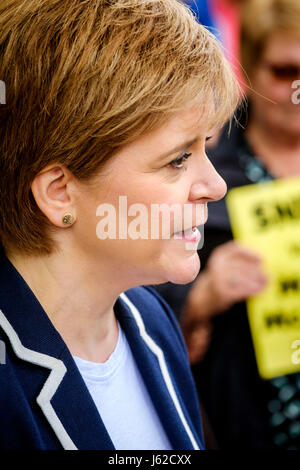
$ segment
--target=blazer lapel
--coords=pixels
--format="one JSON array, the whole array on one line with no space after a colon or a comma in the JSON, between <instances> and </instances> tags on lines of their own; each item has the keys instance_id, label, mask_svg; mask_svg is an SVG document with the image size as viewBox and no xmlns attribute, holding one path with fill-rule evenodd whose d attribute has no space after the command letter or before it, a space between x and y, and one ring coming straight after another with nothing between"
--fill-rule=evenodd
<instances>
[{"instance_id":1,"label":"blazer lapel","mask_svg":"<svg viewBox=\"0 0 300 470\"><path fill-rule=\"evenodd\" d=\"M91 396L66 345L29 287L5 255L0 260L0 323L8 338L17 357L38 367L50 371L41 389L37 391L36 400L46 419L64 449L93 449L114 450L114 446L108 434ZM186 410L177 393L163 352L146 331L141 315L126 295L122 293L115 305L116 315L131 347L134 357L162 424L174 449L199 449L194 430L188 421Z\"/></svg>"},{"instance_id":2,"label":"blazer lapel","mask_svg":"<svg viewBox=\"0 0 300 470\"><path fill-rule=\"evenodd\" d=\"M116 315L126 335L135 359L162 424L174 449L199 449L195 434L187 420L184 405L180 400L177 393L169 370L165 360L164 354L160 347L155 343L146 330L140 313L125 294L122 293L115 306Z\"/></svg>"},{"instance_id":3,"label":"blazer lapel","mask_svg":"<svg viewBox=\"0 0 300 470\"><path fill-rule=\"evenodd\" d=\"M115 449L93 401L72 357L63 340L51 322L31 290L24 280L5 255L0 261L0 325L4 331L17 357L40 368L45 368L50 371L42 387L37 393L36 400L50 426L64 449Z\"/></svg>"}]
</instances>

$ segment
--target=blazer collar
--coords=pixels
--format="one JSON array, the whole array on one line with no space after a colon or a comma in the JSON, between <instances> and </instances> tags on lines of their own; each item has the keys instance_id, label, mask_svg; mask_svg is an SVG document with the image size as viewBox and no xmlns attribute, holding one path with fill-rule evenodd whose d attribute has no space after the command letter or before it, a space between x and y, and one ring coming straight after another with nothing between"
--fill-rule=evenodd
<instances>
[{"instance_id":1,"label":"blazer collar","mask_svg":"<svg viewBox=\"0 0 300 470\"><path fill-rule=\"evenodd\" d=\"M62 338L51 322L41 305L23 278L5 255L0 258L0 324L9 339L15 353L20 359L34 364L39 367L47 368L50 372L36 400L64 449L101 449L113 450L114 446L102 420L68 349ZM174 449L199 449L194 433L185 416L183 405L177 395L162 351L146 332L140 313L125 294L121 294L115 305L116 315L131 347L134 357L159 416Z\"/></svg>"}]
</instances>

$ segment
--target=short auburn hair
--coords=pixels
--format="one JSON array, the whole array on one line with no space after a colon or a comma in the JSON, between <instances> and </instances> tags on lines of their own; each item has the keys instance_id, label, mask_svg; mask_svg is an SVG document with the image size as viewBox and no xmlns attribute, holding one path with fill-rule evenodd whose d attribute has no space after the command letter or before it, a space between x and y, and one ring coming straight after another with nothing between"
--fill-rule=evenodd
<instances>
[{"instance_id":1,"label":"short auburn hair","mask_svg":"<svg viewBox=\"0 0 300 470\"><path fill-rule=\"evenodd\" d=\"M210 115L212 126L222 124L232 115L240 100L240 91L235 77L215 37L196 21L191 11L179 0L0 0L0 79L6 83L6 105L0 105L0 237L5 251L11 249L30 254L50 254L56 246L51 236L52 224L37 206L31 190L31 184L36 175L49 164L58 163L65 165L77 179L87 182L116 151L145 131L163 124L168 114L185 108L201 95L205 101L212 92L216 106L214 117Z\"/></svg>"},{"instance_id":2,"label":"short auburn hair","mask_svg":"<svg viewBox=\"0 0 300 470\"><path fill-rule=\"evenodd\" d=\"M255 66L260 59L267 41L273 33L282 32L296 34L300 35L300 0L248 0L244 5L242 9L241 34L241 59L243 67L249 78L255 70Z\"/></svg>"}]
</instances>

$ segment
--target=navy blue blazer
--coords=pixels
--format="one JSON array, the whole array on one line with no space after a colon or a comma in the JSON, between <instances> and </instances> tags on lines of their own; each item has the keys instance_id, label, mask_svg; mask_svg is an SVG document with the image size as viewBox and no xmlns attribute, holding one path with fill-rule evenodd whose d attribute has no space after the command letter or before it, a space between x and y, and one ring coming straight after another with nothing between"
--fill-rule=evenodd
<instances>
[{"instance_id":1,"label":"navy blue blazer","mask_svg":"<svg viewBox=\"0 0 300 470\"><path fill-rule=\"evenodd\" d=\"M0 439L0 449L83 449L114 450L114 446L68 348L27 284L6 256L2 255L0 259ZM115 313L128 341L139 369L170 442L175 450L204 449L200 412L195 388L191 374L184 343L176 319L168 306L151 287L138 287L121 294L115 305Z\"/></svg>"}]
</instances>

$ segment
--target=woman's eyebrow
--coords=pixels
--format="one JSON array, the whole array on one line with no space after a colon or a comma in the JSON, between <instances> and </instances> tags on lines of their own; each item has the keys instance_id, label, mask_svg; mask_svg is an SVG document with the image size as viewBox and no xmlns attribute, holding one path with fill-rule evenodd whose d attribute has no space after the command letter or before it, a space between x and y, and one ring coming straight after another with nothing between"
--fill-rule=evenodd
<instances>
[{"instance_id":1,"label":"woman's eyebrow","mask_svg":"<svg viewBox=\"0 0 300 470\"><path fill-rule=\"evenodd\" d=\"M157 159L158 160L162 160L173 154L182 150L186 149L195 143L198 139L198 137L194 139L183 143L177 146L171 150L165 153L160 155Z\"/></svg>"}]
</instances>

